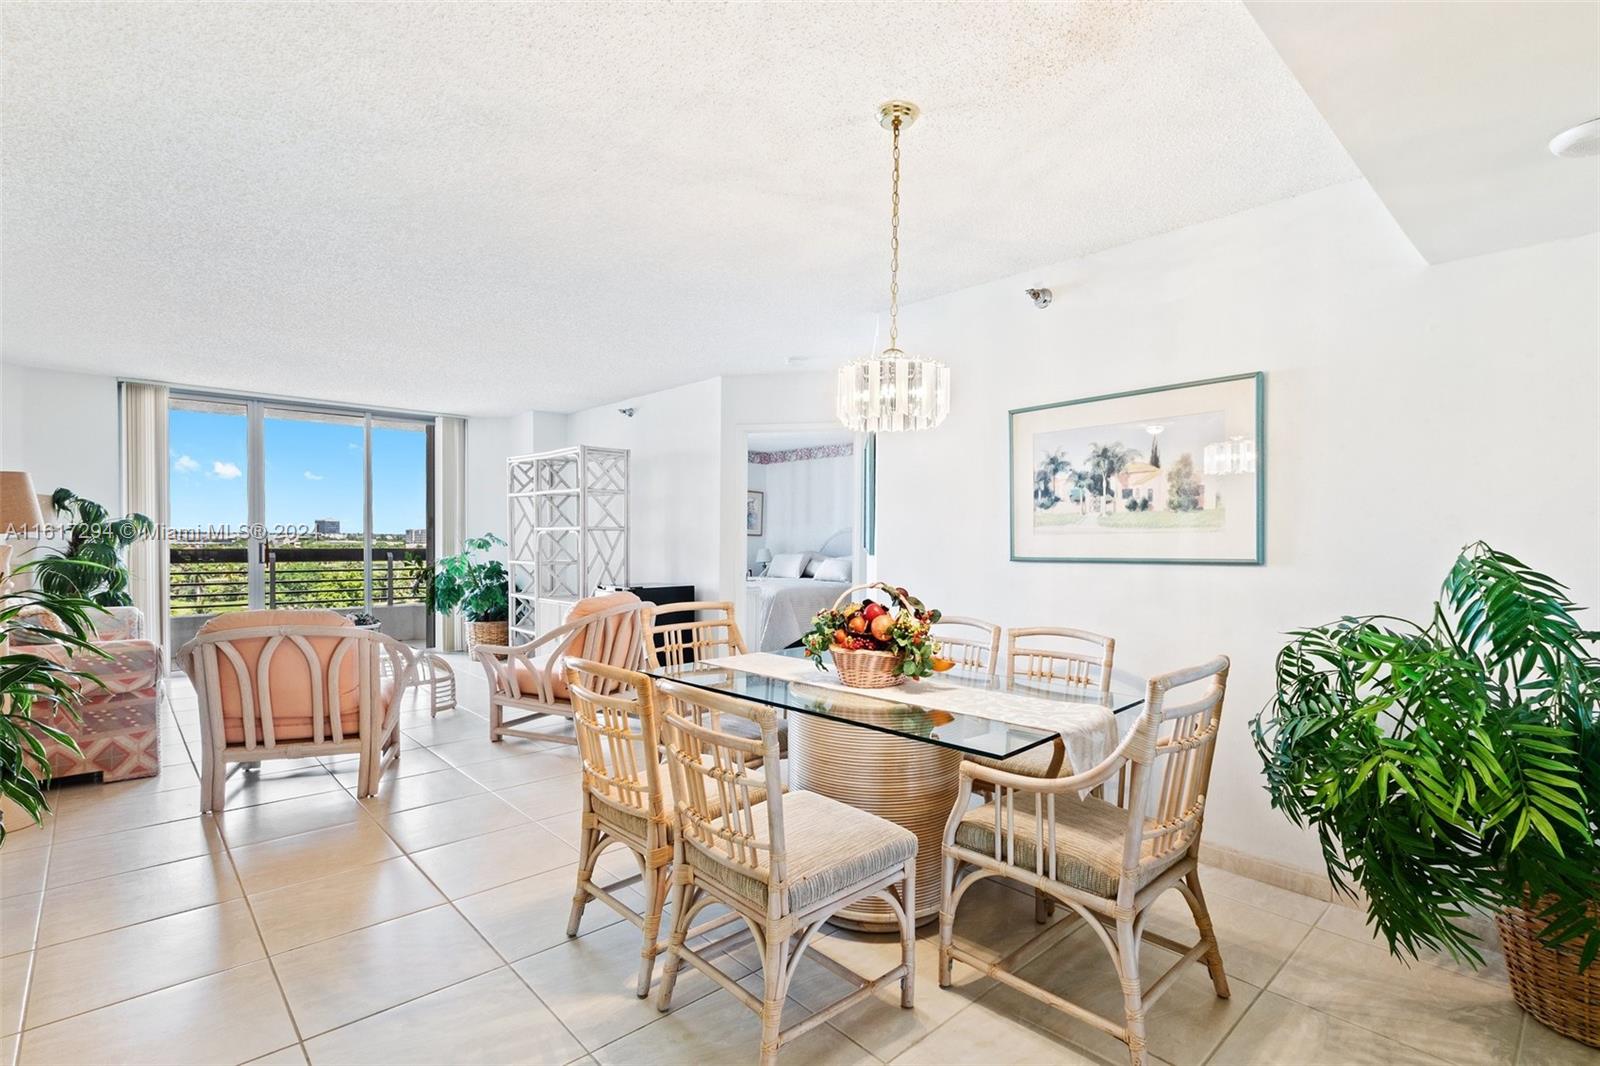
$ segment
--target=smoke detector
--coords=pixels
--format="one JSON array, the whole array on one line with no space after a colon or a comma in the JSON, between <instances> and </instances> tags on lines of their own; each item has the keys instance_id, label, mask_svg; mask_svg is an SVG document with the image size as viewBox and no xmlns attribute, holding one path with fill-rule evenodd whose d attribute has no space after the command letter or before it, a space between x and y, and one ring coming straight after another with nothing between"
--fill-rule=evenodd
<instances>
[{"instance_id":1,"label":"smoke detector","mask_svg":"<svg viewBox=\"0 0 1600 1066\"><path fill-rule=\"evenodd\" d=\"M1556 156L1566 158L1580 158L1600 155L1600 117L1577 125L1558 134L1549 143L1549 150Z\"/></svg>"}]
</instances>

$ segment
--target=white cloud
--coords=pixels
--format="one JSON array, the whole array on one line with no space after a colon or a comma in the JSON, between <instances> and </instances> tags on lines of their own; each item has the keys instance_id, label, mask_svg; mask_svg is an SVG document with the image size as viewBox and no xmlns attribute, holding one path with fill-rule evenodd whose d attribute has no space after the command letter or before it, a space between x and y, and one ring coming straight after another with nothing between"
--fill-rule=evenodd
<instances>
[{"instance_id":1,"label":"white cloud","mask_svg":"<svg viewBox=\"0 0 1600 1066\"><path fill-rule=\"evenodd\" d=\"M315 473L309 470L305 470L303 473L304 478L309 481L319 481L323 480L323 476Z\"/></svg>"},{"instance_id":2,"label":"white cloud","mask_svg":"<svg viewBox=\"0 0 1600 1066\"><path fill-rule=\"evenodd\" d=\"M189 455L183 454L178 457L174 463L174 469L182 473L190 473L199 469L199 463Z\"/></svg>"},{"instance_id":3,"label":"white cloud","mask_svg":"<svg viewBox=\"0 0 1600 1066\"><path fill-rule=\"evenodd\" d=\"M242 476L242 470L234 463L214 459L212 466L212 474L216 477L229 480Z\"/></svg>"}]
</instances>

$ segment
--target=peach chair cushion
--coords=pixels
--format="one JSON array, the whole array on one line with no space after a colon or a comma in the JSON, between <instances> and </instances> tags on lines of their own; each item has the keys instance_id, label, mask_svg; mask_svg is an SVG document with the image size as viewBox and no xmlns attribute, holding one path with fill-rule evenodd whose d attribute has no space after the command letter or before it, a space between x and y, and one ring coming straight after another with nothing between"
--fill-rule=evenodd
<instances>
[{"instance_id":1,"label":"peach chair cushion","mask_svg":"<svg viewBox=\"0 0 1600 1066\"><path fill-rule=\"evenodd\" d=\"M298 648L286 642L275 651L268 674L276 742L304 741L314 738L311 673L306 658ZM323 610L265 610L222 613L205 622L198 635L210 635L232 630L280 626L351 627L350 619L336 612ZM244 744L245 736L240 685L230 660L219 651L218 657L221 710L226 744ZM339 671L339 698L341 730L346 739L358 735L360 678L357 656L348 651ZM232 645L245 664L254 690L260 656L267 645L267 638L258 637L235 641ZM307 639L321 663L325 681L327 665L339 643L339 638L317 637ZM390 700L380 688L380 703L385 711ZM331 731L324 727L324 739L331 739ZM392 697L392 682L386 695ZM258 731L257 742L265 740Z\"/></svg>"},{"instance_id":2,"label":"peach chair cushion","mask_svg":"<svg viewBox=\"0 0 1600 1066\"><path fill-rule=\"evenodd\" d=\"M526 697L540 691L534 673L550 670L552 692L557 700L571 699L565 677L566 659L583 657L587 631L581 628L572 635L563 649L546 664L534 664L533 671L519 662L514 671L519 689ZM601 640L601 647L613 633L618 638L615 644L617 661L605 664L623 667L628 666L627 656L638 639L640 621L637 614L624 614L606 622L607 630ZM582 598L575 604L566 621L570 623L623 606L642 602L636 594L626 591Z\"/></svg>"}]
</instances>

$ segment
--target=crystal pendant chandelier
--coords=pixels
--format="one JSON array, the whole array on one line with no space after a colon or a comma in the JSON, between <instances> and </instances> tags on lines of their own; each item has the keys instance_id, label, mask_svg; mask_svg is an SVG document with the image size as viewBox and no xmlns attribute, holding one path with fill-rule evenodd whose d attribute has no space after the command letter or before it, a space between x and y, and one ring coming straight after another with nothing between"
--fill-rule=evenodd
<instances>
[{"instance_id":1,"label":"crystal pendant chandelier","mask_svg":"<svg viewBox=\"0 0 1600 1066\"><path fill-rule=\"evenodd\" d=\"M854 431L869 433L928 429L938 426L949 413L950 373L948 366L935 360L910 355L898 348L898 309L900 136L902 128L911 125L920 113L916 105L905 101L888 101L879 107L880 123L892 132L891 269L889 346L879 354L847 363L838 370L837 414L844 426Z\"/></svg>"}]
</instances>

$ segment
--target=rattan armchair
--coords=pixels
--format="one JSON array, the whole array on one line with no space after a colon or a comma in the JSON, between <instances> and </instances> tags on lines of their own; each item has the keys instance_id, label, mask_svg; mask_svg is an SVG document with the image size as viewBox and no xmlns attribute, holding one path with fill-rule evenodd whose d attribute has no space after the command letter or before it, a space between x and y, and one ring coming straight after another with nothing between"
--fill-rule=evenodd
<instances>
[{"instance_id":1,"label":"rattan armchair","mask_svg":"<svg viewBox=\"0 0 1600 1066\"><path fill-rule=\"evenodd\" d=\"M1094 768L1066 778L1039 779L964 762L961 769L961 787L944 836L939 969L941 986L950 984L952 964L957 960L1124 1041L1134 1066L1145 1063L1145 1013L1191 962L1206 965L1218 997L1230 995L1222 959L1200 884L1198 858L1209 779L1228 675L1229 659L1220 657L1203 665L1151 678L1144 712L1110 757ZM1041 939L1059 935L1053 926L998 960L952 935L959 904L972 885L990 877L1008 878L1073 911L1066 921L1087 921L1112 959L1124 997L1124 1016L1120 1024L1031 984L1010 969L1016 960L1030 955ZM1160 895L1175 887L1189 904L1199 936L1195 944L1184 944L1145 930L1146 913ZM1178 963L1145 987L1137 961L1143 940L1177 953ZM969 809L974 782L988 782L994 798L981 806ZM1205 685L1202 695L1171 706L1170 693L1193 685ZM1110 786L1115 788L1116 803L1087 794Z\"/></svg>"},{"instance_id":2,"label":"rattan armchair","mask_svg":"<svg viewBox=\"0 0 1600 1066\"><path fill-rule=\"evenodd\" d=\"M572 743L577 740L562 733L528 728L531 723L548 716L571 718L572 710L565 672L566 661L580 659L632 671L643 665L642 629L645 609L632 593L619 593L604 597L590 597L577 603L566 623L516 646L475 645L473 655L484 669L489 689L488 710L490 741L498 743L505 737ZM523 712L519 717L507 719L507 713Z\"/></svg>"},{"instance_id":3,"label":"rattan armchair","mask_svg":"<svg viewBox=\"0 0 1600 1066\"><path fill-rule=\"evenodd\" d=\"M381 775L400 754L399 705L416 672L417 652L386 635L356 627L335 612L271 610L217 615L178 653L178 663L192 681L198 698L201 733L201 813L223 809L228 765L353 753L359 756L357 795L376 796Z\"/></svg>"}]
</instances>

